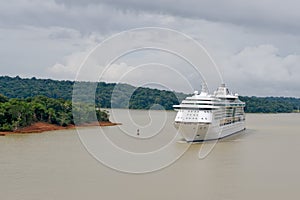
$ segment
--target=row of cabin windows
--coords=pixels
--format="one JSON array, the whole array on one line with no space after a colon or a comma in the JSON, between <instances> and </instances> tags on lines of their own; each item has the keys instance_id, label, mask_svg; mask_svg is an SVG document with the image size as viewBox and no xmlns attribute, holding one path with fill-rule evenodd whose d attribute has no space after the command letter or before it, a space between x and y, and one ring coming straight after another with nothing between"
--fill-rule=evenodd
<instances>
[{"instance_id":1,"label":"row of cabin windows","mask_svg":"<svg viewBox=\"0 0 300 200\"><path fill-rule=\"evenodd\" d=\"M187 116L197 116L197 114L187 114Z\"/></svg>"},{"instance_id":2,"label":"row of cabin windows","mask_svg":"<svg viewBox=\"0 0 300 200\"><path fill-rule=\"evenodd\" d=\"M185 119L199 119L196 117L188 117ZM203 118L203 117L200 119L205 120L203 119L207 120L207 117ZM183 117L178 117L179 119L183 119Z\"/></svg>"},{"instance_id":3,"label":"row of cabin windows","mask_svg":"<svg viewBox=\"0 0 300 200\"><path fill-rule=\"evenodd\" d=\"M188 112L197 112L197 113L201 111L199 110L188 110ZM212 111L210 110L204 110L204 113L212 113ZM183 110L178 111L181 112L183 112Z\"/></svg>"}]
</instances>

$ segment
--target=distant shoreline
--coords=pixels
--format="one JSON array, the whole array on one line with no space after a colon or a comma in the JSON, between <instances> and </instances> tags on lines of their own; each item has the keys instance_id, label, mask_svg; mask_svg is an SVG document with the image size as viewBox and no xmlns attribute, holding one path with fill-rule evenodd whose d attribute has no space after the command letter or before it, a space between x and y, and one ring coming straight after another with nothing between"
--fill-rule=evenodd
<instances>
[{"instance_id":1,"label":"distant shoreline","mask_svg":"<svg viewBox=\"0 0 300 200\"><path fill-rule=\"evenodd\" d=\"M119 103L118 107L127 108L129 103L131 109L147 109L159 110L159 108L163 108L166 110L173 110L173 105L178 105L183 99L192 94L185 94L181 92L166 90L161 90L153 88L139 87L127 84L116 83L96 82L82 81L82 89L83 93L87 92L97 84L97 89L93 92L95 96L95 107L99 107L102 109L108 109L117 105L112 105L111 98L114 91L121 91L122 95L116 95L114 101ZM4 76L0 76L0 85L2 97L2 101L16 98L20 99L33 98L37 96L42 96L54 99L63 99L67 101L72 101L73 95L73 88L74 84L79 82L68 80L64 80L42 79L33 77L31 78L22 78L18 76L14 77ZM246 102L245 113L291 113L299 110L300 106L300 98L295 96L294 97L282 96L240 96L241 101ZM129 102L124 101L128 97Z\"/></svg>"},{"instance_id":2,"label":"distant shoreline","mask_svg":"<svg viewBox=\"0 0 300 200\"><path fill-rule=\"evenodd\" d=\"M36 122L29 126L18 129L19 130L4 132L0 132L0 136L10 135L15 134L24 134L41 133L50 131L63 130L75 129L76 127L80 127L99 126L112 126L121 125L121 123L105 122L96 122L88 123L76 126L76 125L61 126L47 123L45 122Z\"/></svg>"}]
</instances>

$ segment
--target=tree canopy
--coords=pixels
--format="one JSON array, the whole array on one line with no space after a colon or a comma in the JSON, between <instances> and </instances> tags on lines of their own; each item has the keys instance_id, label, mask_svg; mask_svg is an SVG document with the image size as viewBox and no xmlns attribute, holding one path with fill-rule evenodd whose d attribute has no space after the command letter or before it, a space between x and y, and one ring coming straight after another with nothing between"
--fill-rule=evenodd
<instances>
[{"instance_id":1,"label":"tree canopy","mask_svg":"<svg viewBox=\"0 0 300 200\"><path fill-rule=\"evenodd\" d=\"M76 124L86 123L93 122L96 120L101 121L108 121L109 116L107 112L96 109L94 105L85 103L78 103L81 105L77 106L72 111L72 102L68 100L60 99L55 99L42 96L31 97L23 99L18 99L14 98L10 99L7 98L2 95L0 96L8 100L4 102L0 102L0 131L13 131L18 129L24 127L28 126L35 122L45 122L62 126L67 126L71 124L74 124L73 111L75 114L74 116L81 116L76 120ZM96 112L96 117L94 116ZM78 107L79 109L75 109Z\"/></svg>"},{"instance_id":2,"label":"tree canopy","mask_svg":"<svg viewBox=\"0 0 300 200\"><path fill-rule=\"evenodd\" d=\"M136 87L126 84L120 84L100 82L99 83L81 82L80 85L80 89L76 97L79 101L94 104L98 107L105 108L119 108L142 109L159 109L163 108L169 110L173 109L172 106L179 103L188 95L186 94L170 91L147 88ZM21 99L32 98L40 95L46 97L56 99L72 100L74 81L61 81L48 79L26 78L2 76L4 77L0 77L0 95L0 103L8 102L8 98L19 98ZM245 111L252 113L269 113L292 112L298 110L300 106L300 99L291 97L249 97L245 96L239 98L246 103ZM91 103L91 99L95 99L95 101Z\"/></svg>"}]
</instances>

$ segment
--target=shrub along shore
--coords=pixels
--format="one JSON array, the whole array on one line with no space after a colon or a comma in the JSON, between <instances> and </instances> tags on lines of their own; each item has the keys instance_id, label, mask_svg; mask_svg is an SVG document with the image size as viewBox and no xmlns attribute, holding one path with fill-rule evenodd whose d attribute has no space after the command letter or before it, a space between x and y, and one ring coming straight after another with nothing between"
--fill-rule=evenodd
<instances>
[{"instance_id":1,"label":"shrub along shore","mask_svg":"<svg viewBox=\"0 0 300 200\"><path fill-rule=\"evenodd\" d=\"M117 123L113 123L109 121L109 116L108 111L97 109L92 105L87 103L77 103L73 111L72 106L72 102L67 100L48 98L44 96L39 96L22 99L16 99L14 98L10 99L0 94L0 134L23 133L37 133L45 131L57 130L73 128L75 127L75 120L77 125L82 126L98 125L103 126L117 125ZM78 119L74 120L73 114L74 112ZM95 121L95 112L97 118Z\"/></svg>"}]
</instances>

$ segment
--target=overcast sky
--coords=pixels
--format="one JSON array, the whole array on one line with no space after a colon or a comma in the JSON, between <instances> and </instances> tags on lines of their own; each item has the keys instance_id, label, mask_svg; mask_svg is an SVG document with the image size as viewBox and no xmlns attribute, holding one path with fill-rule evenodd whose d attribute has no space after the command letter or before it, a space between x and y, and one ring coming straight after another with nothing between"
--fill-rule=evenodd
<instances>
[{"instance_id":1,"label":"overcast sky","mask_svg":"<svg viewBox=\"0 0 300 200\"><path fill-rule=\"evenodd\" d=\"M79 65L91 49L108 37L125 30L148 26L154 26L174 29L191 36L205 47L211 55L220 69L224 80L229 86L242 95L275 96L289 96L300 97L300 11L300 2L296 0L254 0L250 1L236 0L147 0L34 0L11 0L9 1L0 1L0 75L49 78L60 79L74 79ZM136 55L116 61L116 67L130 68L134 63L133 58L141 58ZM190 92L173 79L166 77L168 84L181 91ZM172 59L174 65L176 59ZM153 69L157 69L156 65Z\"/></svg>"}]
</instances>

